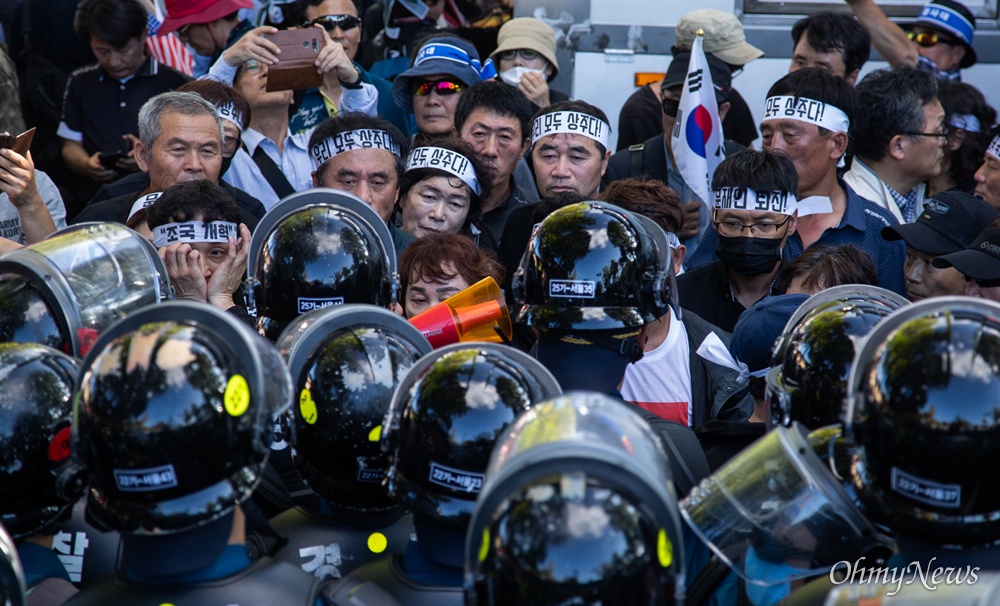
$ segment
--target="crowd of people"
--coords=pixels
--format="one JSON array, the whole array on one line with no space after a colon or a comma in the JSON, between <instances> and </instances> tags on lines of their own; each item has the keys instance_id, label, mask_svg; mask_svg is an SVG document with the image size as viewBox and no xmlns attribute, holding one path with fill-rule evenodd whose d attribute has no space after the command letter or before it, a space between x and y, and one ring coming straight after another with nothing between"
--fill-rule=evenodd
<instances>
[{"instance_id":1,"label":"crowd of people","mask_svg":"<svg viewBox=\"0 0 1000 606\"><path fill-rule=\"evenodd\" d=\"M660 80L635 90L613 126L598 99L576 99L548 85L560 70L556 29L542 18L514 16L514 1L424 0L216 0L22 0L2 17L7 49L0 57L0 312L0 604L710 604L915 603L987 604L1000 595L1000 243L1000 130L996 109L960 75L976 62L974 14L956 0L931 0L913 20L891 21L873 0L845 0L843 10L805 15L791 28L789 73L770 85L760 117L732 85L744 66L765 54L747 41L737 16L709 8L678 15L671 62ZM676 135L696 117L683 115L690 65L700 60L711 75L725 155L706 183L693 182ZM873 47L890 65L860 77Z\"/></svg>"}]
</instances>

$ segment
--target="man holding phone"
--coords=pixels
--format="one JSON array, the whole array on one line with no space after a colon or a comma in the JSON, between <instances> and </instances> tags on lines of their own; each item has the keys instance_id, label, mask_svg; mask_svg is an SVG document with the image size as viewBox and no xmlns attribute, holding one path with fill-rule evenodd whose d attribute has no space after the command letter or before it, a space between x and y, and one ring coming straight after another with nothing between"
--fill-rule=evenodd
<instances>
[{"instance_id":1,"label":"man holding phone","mask_svg":"<svg viewBox=\"0 0 1000 606\"><path fill-rule=\"evenodd\" d=\"M289 130L288 110L293 100L291 90L274 90L273 82L269 85L270 77L282 67L281 61L268 65L262 60L250 58L238 69L233 85L250 103L250 127L243 132L244 147L235 153L231 167L224 176L224 181L258 198L268 210L281 199L291 194L311 187L313 165L307 148L312 129L296 134ZM318 26L308 29L279 32L278 36L307 36L320 41L315 63L316 72L321 75L323 95L335 85L340 91L335 112L358 112L374 116L378 94L374 87L361 81L360 71L348 56L343 47L332 40L326 29ZM249 47L244 44L239 44L230 51ZM294 47L289 46L286 58Z\"/></svg>"},{"instance_id":2,"label":"man holding phone","mask_svg":"<svg viewBox=\"0 0 1000 606\"><path fill-rule=\"evenodd\" d=\"M353 0L300 0L296 5L298 22L304 27L313 27L320 25L327 30L331 39L342 46L348 58L354 61L361 43L364 25ZM322 88L308 90L290 122L290 128L296 133L305 131L337 113L336 103L343 91L338 82ZM362 83L373 85L378 92L377 115L389 121L406 135L415 131L415 125L412 115L404 111L393 102L391 94L392 84L389 80L371 74L359 66Z\"/></svg>"},{"instance_id":3,"label":"man holding phone","mask_svg":"<svg viewBox=\"0 0 1000 606\"><path fill-rule=\"evenodd\" d=\"M132 149L137 139L135 132L140 107L151 97L184 84L189 79L184 75L159 63L145 51L148 17L145 7L139 0L83 0L78 7L75 24L76 34L90 44L99 63L74 72L67 84L62 117L57 133L63 140L62 157L68 167L89 182L89 186L83 187L82 198L87 199L96 191L96 183L111 181L122 173L136 172L137 168Z\"/></svg>"}]
</instances>

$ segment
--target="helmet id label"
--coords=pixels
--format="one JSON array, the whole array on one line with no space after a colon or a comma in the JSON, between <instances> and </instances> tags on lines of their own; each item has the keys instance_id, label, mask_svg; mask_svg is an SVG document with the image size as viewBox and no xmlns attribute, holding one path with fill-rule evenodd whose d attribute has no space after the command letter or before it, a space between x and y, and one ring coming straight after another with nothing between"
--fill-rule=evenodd
<instances>
[{"instance_id":1,"label":"helmet id label","mask_svg":"<svg viewBox=\"0 0 1000 606\"><path fill-rule=\"evenodd\" d=\"M165 465L159 467L143 469L126 470L114 469L115 480L119 490L126 492L142 492L162 490L178 486L174 465Z\"/></svg>"},{"instance_id":2,"label":"helmet id label","mask_svg":"<svg viewBox=\"0 0 1000 606\"><path fill-rule=\"evenodd\" d=\"M484 475L469 472L452 468L432 462L431 461L429 479L431 482L445 487L472 493L478 493L482 487L484 479Z\"/></svg>"},{"instance_id":3,"label":"helmet id label","mask_svg":"<svg viewBox=\"0 0 1000 606\"><path fill-rule=\"evenodd\" d=\"M582 280L550 280L549 285L549 294L551 297L572 298L595 298L596 294L596 286L594 281Z\"/></svg>"},{"instance_id":4,"label":"helmet id label","mask_svg":"<svg viewBox=\"0 0 1000 606\"><path fill-rule=\"evenodd\" d=\"M961 506L961 486L938 483L909 474L893 466L891 470L891 486L893 491L911 499L942 508L957 508Z\"/></svg>"},{"instance_id":5,"label":"helmet id label","mask_svg":"<svg viewBox=\"0 0 1000 606\"><path fill-rule=\"evenodd\" d=\"M373 469L363 468L358 471L357 481L364 483L380 483L385 476L385 471L381 469Z\"/></svg>"},{"instance_id":6,"label":"helmet id label","mask_svg":"<svg viewBox=\"0 0 1000 606\"><path fill-rule=\"evenodd\" d=\"M298 313L303 314L316 309L324 308L335 305L341 305L345 303L343 297L325 298L310 298L300 297L298 300Z\"/></svg>"}]
</instances>

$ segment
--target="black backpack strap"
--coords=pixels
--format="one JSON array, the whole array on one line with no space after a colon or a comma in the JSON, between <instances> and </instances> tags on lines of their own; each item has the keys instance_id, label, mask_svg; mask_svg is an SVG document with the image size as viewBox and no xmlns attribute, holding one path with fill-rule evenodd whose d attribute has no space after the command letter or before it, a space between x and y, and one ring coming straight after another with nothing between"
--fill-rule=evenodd
<instances>
[{"instance_id":1,"label":"black backpack strap","mask_svg":"<svg viewBox=\"0 0 1000 606\"><path fill-rule=\"evenodd\" d=\"M296 192L287 179L274 162L264 151L262 146L258 145L253 154L252 158L278 198L282 199Z\"/></svg>"},{"instance_id":2,"label":"black backpack strap","mask_svg":"<svg viewBox=\"0 0 1000 606\"><path fill-rule=\"evenodd\" d=\"M637 177L644 173L644 143L639 143L628 147L630 162L628 177Z\"/></svg>"}]
</instances>

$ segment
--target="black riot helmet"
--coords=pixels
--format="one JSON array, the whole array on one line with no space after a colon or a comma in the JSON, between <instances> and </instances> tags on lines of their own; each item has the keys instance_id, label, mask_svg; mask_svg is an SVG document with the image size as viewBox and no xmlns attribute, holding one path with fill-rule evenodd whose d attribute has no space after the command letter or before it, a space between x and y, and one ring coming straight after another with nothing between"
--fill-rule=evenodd
<instances>
[{"instance_id":1,"label":"black riot helmet","mask_svg":"<svg viewBox=\"0 0 1000 606\"><path fill-rule=\"evenodd\" d=\"M398 286L395 251L387 225L369 205L351 194L331 189L320 188L292 194L274 206L261 221L251 238L248 266L252 300L250 307L256 309L258 332L273 341L296 316L317 308L348 303L366 303L388 308L395 302Z\"/></svg>"},{"instance_id":2,"label":"black riot helmet","mask_svg":"<svg viewBox=\"0 0 1000 606\"><path fill-rule=\"evenodd\" d=\"M7 606L24 606L26 602L26 584L24 571L19 558L15 543L1 525L0 527L0 604Z\"/></svg>"},{"instance_id":3,"label":"black riot helmet","mask_svg":"<svg viewBox=\"0 0 1000 606\"><path fill-rule=\"evenodd\" d=\"M38 533L61 518L83 494L86 478L82 469L71 461L69 439L71 419L71 400L78 367L77 360L48 347L31 343L0 343L0 520L14 538L18 539Z\"/></svg>"},{"instance_id":4,"label":"black riot helmet","mask_svg":"<svg viewBox=\"0 0 1000 606\"><path fill-rule=\"evenodd\" d=\"M64 314L54 312L58 307L58 303L47 289L35 285L31 278L14 274L2 274L0 278L0 342L9 343L34 343L44 345L66 353L72 353L69 336L70 330Z\"/></svg>"},{"instance_id":5,"label":"black riot helmet","mask_svg":"<svg viewBox=\"0 0 1000 606\"><path fill-rule=\"evenodd\" d=\"M192 302L171 302L142 308L105 331L85 359L77 383L72 441L74 453L90 471L91 485L86 513L98 527L109 527L128 535L155 535L176 533L202 526L225 517L252 492L259 481L272 437L272 419L291 403L291 383L286 366L274 346L257 335L235 317L213 307Z\"/></svg>"},{"instance_id":6,"label":"black riot helmet","mask_svg":"<svg viewBox=\"0 0 1000 606\"><path fill-rule=\"evenodd\" d=\"M84 223L62 230L35 244L4 254L0 261L0 329L0 336L9 331L16 340L42 339L42 343L82 358L103 330L135 310L173 297L165 267L152 244L140 234L118 223Z\"/></svg>"},{"instance_id":7,"label":"black riot helmet","mask_svg":"<svg viewBox=\"0 0 1000 606\"><path fill-rule=\"evenodd\" d=\"M409 507L416 514L449 526L464 529L470 518L494 444L515 418L533 404L561 393L558 383L537 360L509 346L491 343L457 343L437 350L423 357L407 372L396 391L383 428L383 442L390 455L390 467L387 477L387 486L397 502Z\"/></svg>"},{"instance_id":8,"label":"black riot helmet","mask_svg":"<svg viewBox=\"0 0 1000 606\"><path fill-rule=\"evenodd\" d=\"M669 463L660 441L641 417L618 400L595 392L572 392L540 403L521 416L498 442L486 473L487 479L468 530L466 546L465 588L467 604L617 604L626 605L684 603L684 557L681 520L669 472Z\"/></svg>"},{"instance_id":9,"label":"black riot helmet","mask_svg":"<svg viewBox=\"0 0 1000 606\"><path fill-rule=\"evenodd\" d=\"M531 326L554 329L596 330L643 326L664 315L668 307L673 307L676 315L680 315L670 250L665 232L650 219L605 202L590 201L566 206L551 213L537 228L513 278L512 287L515 302L520 308L518 321Z\"/></svg>"},{"instance_id":10,"label":"black riot helmet","mask_svg":"<svg viewBox=\"0 0 1000 606\"><path fill-rule=\"evenodd\" d=\"M350 304L308 312L289 325L278 340L279 349L288 351L289 367L297 400L292 409L295 441L294 460L306 484L329 503L345 509L368 512L384 511L395 506L383 484L389 458L380 445L382 425L396 388L406 371L433 349L418 329L396 313L371 305Z\"/></svg>"},{"instance_id":11,"label":"black riot helmet","mask_svg":"<svg viewBox=\"0 0 1000 606\"><path fill-rule=\"evenodd\" d=\"M882 288L866 285L845 285L824 290L805 301L790 319L776 345L770 372L767 379L766 398L769 403L770 425L787 425L796 420L810 430L842 422L843 404L847 389L847 378L856 352L864 338L874 326L897 309L909 304L903 297Z\"/></svg>"},{"instance_id":12,"label":"black riot helmet","mask_svg":"<svg viewBox=\"0 0 1000 606\"><path fill-rule=\"evenodd\" d=\"M895 534L942 546L985 547L1000 544L1000 429L1000 303L965 297L937 297L912 304L887 318L873 330L858 353L849 381L846 430L858 449L855 482L867 516L889 527Z\"/></svg>"}]
</instances>

